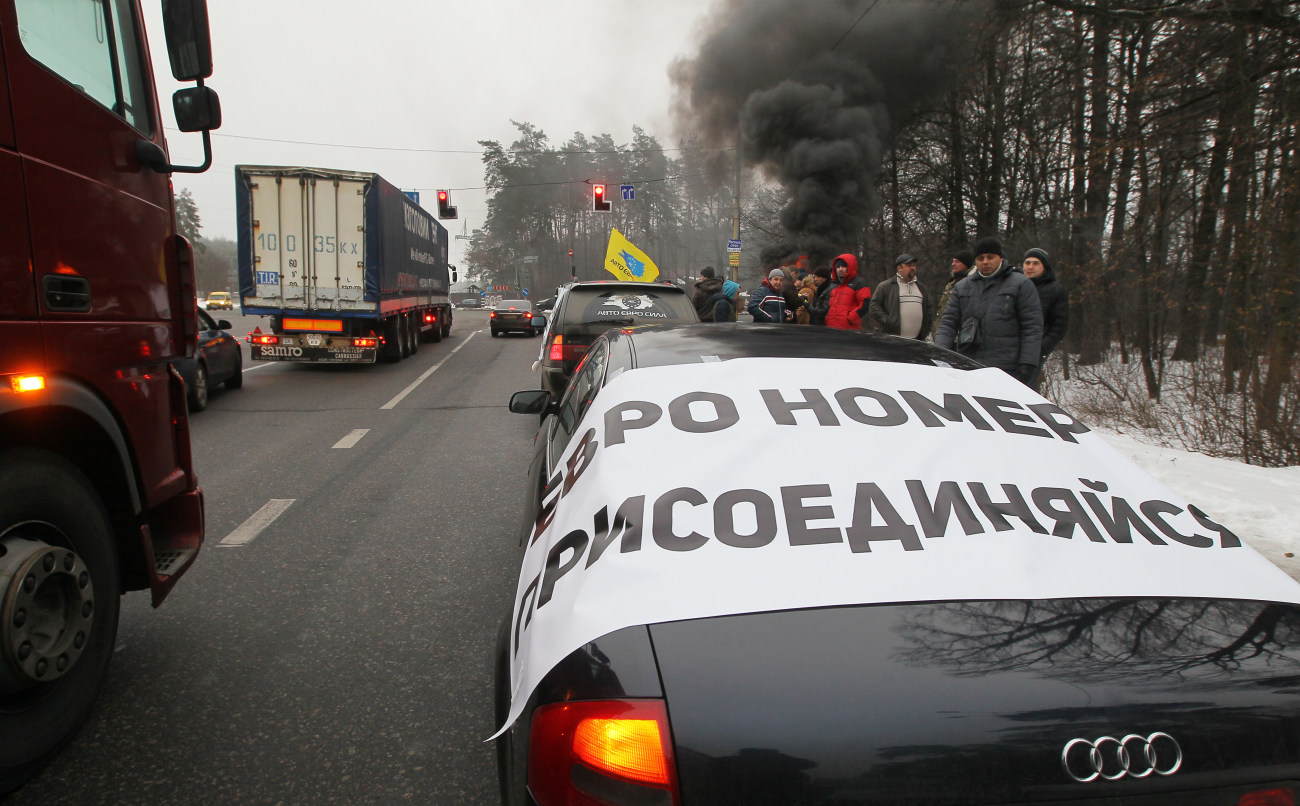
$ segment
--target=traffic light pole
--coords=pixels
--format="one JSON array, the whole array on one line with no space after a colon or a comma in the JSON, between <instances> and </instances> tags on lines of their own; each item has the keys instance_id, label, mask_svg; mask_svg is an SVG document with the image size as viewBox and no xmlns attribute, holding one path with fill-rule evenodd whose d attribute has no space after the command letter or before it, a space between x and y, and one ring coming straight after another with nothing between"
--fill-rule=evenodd
<instances>
[{"instance_id":1,"label":"traffic light pole","mask_svg":"<svg viewBox=\"0 0 1300 806\"><path fill-rule=\"evenodd\" d=\"M741 149L738 141L736 149L736 170L735 177L732 239L740 240L740 214L741 166ZM739 267L730 267L730 275L733 282L738 282Z\"/></svg>"}]
</instances>

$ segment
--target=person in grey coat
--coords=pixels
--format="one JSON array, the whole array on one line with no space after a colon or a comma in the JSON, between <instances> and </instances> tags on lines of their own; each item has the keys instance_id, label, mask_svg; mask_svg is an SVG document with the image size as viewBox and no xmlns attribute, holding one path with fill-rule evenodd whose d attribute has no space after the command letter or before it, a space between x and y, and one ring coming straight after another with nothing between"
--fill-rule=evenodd
<instances>
[{"instance_id":1,"label":"person in grey coat","mask_svg":"<svg viewBox=\"0 0 1300 806\"><path fill-rule=\"evenodd\" d=\"M937 346L957 351L985 365L1001 369L1027 385L1032 385L1038 371L1043 333L1043 315L1035 286L1018 267L1010 265L1003 256L1000 242L994 237L980 239L975 248L976 269L956 285L941 318L936 340Z\"/></svg>"}]
</instances>

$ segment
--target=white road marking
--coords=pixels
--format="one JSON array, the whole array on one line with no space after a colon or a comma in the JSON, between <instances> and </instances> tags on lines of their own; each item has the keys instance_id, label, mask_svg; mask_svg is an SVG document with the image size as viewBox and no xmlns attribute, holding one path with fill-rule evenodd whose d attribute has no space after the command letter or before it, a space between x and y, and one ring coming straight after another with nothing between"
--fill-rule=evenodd
<instances>
[{"instance_id":1,"label":"white road marking","mask_svg":"<svg viewBox=\"0 0 1300 806\"><path fill-rule=\"evenodd\" d=\"M251 366L242 367L243 372L249 372L264 368L281 363L288 363L286 362L259 362Z\"/></svg>"},{"instance_id":2,"label":"white road marking","mask_svg":"<svg viewBox=\"0 0 1300 806\"><path fill-rule=\"evenodd\" d=\"M468 337L444 358L428 370L392 399L380 408L382 410L391 410L445 363L457 352L467 345L470 340L480 331L476 331L470 333Z\"/></svg>"},{"instance_id":3,"label":"white road marking","mask_svg":"<svg viewBox=\"0 0 1300 806\"><path fill-rule=\"evenodd\" d=\"M297 499L271 499L260 509L221 541L220 546L242 546L252 541L291 506Z\"/></svg>"},{"instance_id":4,"label":"white road marking","mask_svg":"<svg viewBox=\"0 0 1300 806\"><path fill-rule=\"evenodd\" d=\"M353 447L368 433L369 429L355 429L346 436L333 445L333 449L349 449Z\"/></svg>"}]
</instances>

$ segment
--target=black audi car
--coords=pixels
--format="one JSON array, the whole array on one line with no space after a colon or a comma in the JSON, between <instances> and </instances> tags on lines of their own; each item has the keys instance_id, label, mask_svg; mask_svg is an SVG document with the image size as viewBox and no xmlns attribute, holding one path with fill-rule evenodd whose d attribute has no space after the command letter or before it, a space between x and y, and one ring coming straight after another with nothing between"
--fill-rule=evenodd
<instances>
[{"instance_id":1,"label":"black audi car","mask_svg":"<svg viewBox=\"0 0 1300 806\"><path fill-rule=\"evenodd\" d=\"M523 567L513 609L502 625L496 659L497 750L505 804L910 804L1109 804L1113 806L1294 806L1300 769L1300 587L1200 510L1133 467L1075 418L1001 374L933 346L882 336L786 326L698 325L611 330L592 344L560 400L538 389L515 394L511 411L544 416L528 478Z\"/></svg>"}]
</instances>

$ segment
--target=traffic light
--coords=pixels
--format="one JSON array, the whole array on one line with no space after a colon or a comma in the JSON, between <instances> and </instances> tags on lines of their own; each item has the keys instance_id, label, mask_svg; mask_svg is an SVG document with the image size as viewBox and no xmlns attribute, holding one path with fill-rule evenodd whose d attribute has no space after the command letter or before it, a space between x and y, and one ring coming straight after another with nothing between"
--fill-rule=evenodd
<instances>
[{"instance_id":1,"label":"traffic light","mask_svg":"<svg viewBox=\"0 0 1300 806\"><path fill-rule=\"evenodd\" d=\"M595 184L593 187L593 211L611 211L611 204L606 198L606 186L603 184Z\"/></svg>"},{"instance_id":2,"label":"traffic light","mask_svg":"<svg viewBox=\"0 0 1300 806\"><path fill-rule=\"evenodd\" d=\"M438 207L438 217L441 219L456 219L458 216L456 207L451 206L449 192L445 190L439 190L437 193Z\"/></svg>"}]
</instances>

